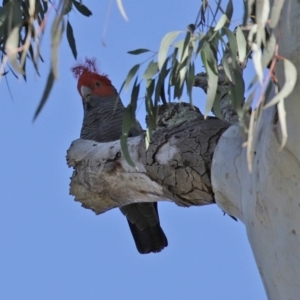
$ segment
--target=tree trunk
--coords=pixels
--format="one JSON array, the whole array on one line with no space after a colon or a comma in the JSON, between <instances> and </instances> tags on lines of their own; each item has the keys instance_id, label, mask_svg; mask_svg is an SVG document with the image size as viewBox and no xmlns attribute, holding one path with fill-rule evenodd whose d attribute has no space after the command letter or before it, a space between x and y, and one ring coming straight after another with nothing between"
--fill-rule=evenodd
<instances>
[{"instance_id":1,"label":"tree trunk","mask_svg":"<svg viewBox=\"0 0 300 300\"><path fill-rule=\"evenodd\" d=\"M233 126L222 135L215 151L212 168L212 183L217 203L223 210L239 219L245 224L249 240L269 299L299 299L300 291L300 144L300 82L299 78L300 62L300 5L295 1L286 1L283 10L277 31L275 35L279 43L279 54L288 59L295 65L298 71L298 79L294 91L285 101L288 136L287 145L280 152L281 133L276 106L264 110L261 122L255 133L256 140L252 173L249 174L246 157L246 148L242 146L244 141L237 126ZM279 86L283 87L284 79L282 62L278 62L275 70L276 76L279 80Z\"/></svg>"}]
</instances>

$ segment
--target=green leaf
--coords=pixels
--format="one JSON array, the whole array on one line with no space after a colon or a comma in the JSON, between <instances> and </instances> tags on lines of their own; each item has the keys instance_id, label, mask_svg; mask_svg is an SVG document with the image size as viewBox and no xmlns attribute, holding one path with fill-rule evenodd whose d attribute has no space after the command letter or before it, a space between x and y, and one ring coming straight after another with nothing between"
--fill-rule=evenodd
<instances>
[{"instance_id":1,"label":"green leaf","mask_svg":"<svg viewBox=\"0 0 300 300\"><path fill-rule=\"evenodd\" d=\"M63 16L64 15L68 14L72 9L72 1L68 0L66 2L65 0L64 6L62 14L63 12Z\"/></svg>"},{"instance_id":2,"label":"green leaf","mask_svg":"<svg viewBox=\"0 0 300 300\"><path fill-rule=\"evenodd\" d=\"M59 51L59 47L64 29L65 29L65 25L63 16L61 15L57 15L53 23L51 30L51 40L52 44L51 59L51 65L53 74L56 79L58 76L58 65L59 67L58 61Z\"/></svg>"},{"instance_id":3,"label":"green leaf","mask_svg":"<svg viewBox=\"0 0 300 300\"><path fill-rule=\"evenodd\" d=\"M217 64L216 58L213 53L209 44L207 43L203 46L202 52L205 52L205 56L206 60L209 65L211 70L216 74L214 75L218 75Z\"/></svg>"},{"instance_id":4,"label":"green leaf","mask_svg":"<svg viewBox=\"0 0 300 300\"><path fill-rule=\"evenodd\" d=\"M233 33L228 28L224 27L223 28L223 29L228 39L229 45L229 50L232 55L232 64L235 68L236 63L237 49L237 44L236 39Z\"/></svg>"},{"instance_id":5,"label":"green leaf","mask_svg":"<svg viewBox=\"0 0 300 300\"><path fill-rule=\"evenodd\" d=\"M51 69L49 74L48 77L45 89L43 93L43 95L38 107L34 115L33 121L35 121L37 117L41 111L43 107L47 100L53 85L54 81L54 75L52 69Z\"/></svg>"},{"instance_id":6,"label":"green leaf","mask_svg":"<svg viewBox=\"0 0 300 300\"><path fill-rule=\"evenodd\" d=\"M76 9L83 15L88 17L92 15L92 12L84 5L80 2L73 0L73 3Z\"/></svg>"},{"instance_id":7,"label":"green leaf","mask_svg":"<svg viewBox=\"0 0 300 300\"><path fill-rule=\"evenodd\" d=\"M153 79L148 79L146 83L146 92L147 96L151 98L152 97L155 85L155 80Z\"/></svg>"},{"instance_id":8,"label":"green leaf","mask_svg":"<svg viewBox=\"0 0 300 300\"><path fill-rule=\"evenodd\" d=\"M179 85L182 86L184 82L186 75L186 74L188 70L188 57L178 65L177 73L177 75L179 71Z\"/></svg>"},{"instance_id":9,"label":"green leaf","mask_svg":"<svg viewBox=\"0 0 300 300\"><path fill-rule=\"evenodd\" d=\"M245 37L243 33L243 32L240 27L238 27L236 33L236 37L237 45L239 56L239 60L242 62L244 62L246 58L246 53L247 45Z\"/></svg>"},{"instance_id":10,"label":"green leaf","mask_svg":"<svg viewBox=\"0 0 300 300\"><path fill-rule=\"evenodd\" d=\"M136 55L137 55L148 52L150 52L150 50L142 48L141 48L134 50L126 52L129 54Z\"/></svg>"},{"instance_id":11,"label":"green leaf","mask_svg":"<svg viewBox=\"0 0 300 300\"><path fill-rule=\"evenodd\" d=\"M6 18L8 14L9 5L5 5L4 7L0 7L0 27L2 26L5 21Z\"/></svg>"},{"instance_id":12,"label":"green leaf","mask_svg":"<svg viewBox=\"0 0 300 300\"><path fill-rule=\"evenodd\" d=\"M9 14L12 14L12 27L19 26L17 27L21 27L24 22L23 17L23 11L21 7L21 5L17 5L17 4L14 0L13 3L12 7L11 5L12 11L10 8Z\"/></svg>"},{"instance_id":13,"label":"green leaf","mask_svg":"<svg viewBox=\"0 0 300 300\"><path fill-rule=\"evenodd\" d=\"M120 144L122 152L123 155L126 161L131 167L135 167L135 165L130 156L128 147L127 142L128 136L126 135L122 135L120 139ZM124 117L125 119L125 116Z\"/></svg>"},{"instance_id":14,"label":"green leaf","mask_svg":"<svg viewBox=\"0 0 300 300\"><path fill-rule=\"evenodd\" d=\"M130 104L125 108L124 113L124 115L122 127L122 135L127 136L128 136L130 129L132 126L132 109Z\"/></svg>"},{"instance_id":15,"label":"green leaf","mask_svg":"<svg viewBox=\"0 0 300 300\"><path fill-rule=\"evenodd\" d=\"M286 60L288 59L283 59L284 70L285 82L278 94L276 94L272 100L264 106L264 110L265 109L274 105L278 103L281 99L285 99L293 90L297 80L297 70L290 60Z\"/></svg>"},{"instance_id":16,"label":"green leaf","mask_svg":"<svg viewBox=\"0 0 300 300\"><path fill-rule=\"evenodd\" d=\"M125 81L124 81L121 86L118 92L119 96L120 95L124 87L125 83Z\"/></svg>"},{"instance_id":17,"label":"green leaf","mask_svg":"<svg viewBox=\"0 0 300 300\"><path fill-rule=\"evenodd\" d=\"M124 84L125 90L128 90L128 88L130 84L133 77L134 77L138 70L140 66L140 64L136 64L136 65L132 67L127 76L125 80L125 86Z\"/></svg>"},{"instance_id":18,"label":"green leaf","mask_svg":"<svg viewBox=\"0 0 300 300\"><path fill-rule=\"evenodd\" d=\"M226 75L229 81L231 82L233 81L232 78L229 65L227 59L228 58L224 55L222 59L222 65L224 69Z\"/></svg>"},{"instance_id":19,"label":"green leaf","mask_svg":"<svg viewBox=\"0 0 300 300\"><path fill-rule=\"evenodd\" d=\"M216 117L222 120L223 118L222 113L221 115L221 110L220 106L222 93L218 88L216 94L215 98L212 109L213 109L213 112Z\"/></svg>"},{"instance_id":20,"label":"green leaf","mask_svg":"<svg viewBox=\"0 0 300 300\"><path fill-rule=\"evenodd\" d=\"M239 116L242 110L242 105L244 100L245 86L243 78L241 74L238 70L234 69L233 68L234 84L235 85L231 85L230 90L231 101L234 108L236 112L237 112Z\"/></svg>"},{"instance_id":21,"label":"green leaf","mask_svg":"<svg viewBox=\"0 0 300 300\"><path fill-rule=\"evenodd\" d=\"M144 73L143 77L146 81L147 80L153 77L158 71L158 63L156 62L151 61L148 66Z\"/></svg>"},{"instance_id":22,"label":"green leaf","mask_svg":"<svg viewBox=\"0 0 300 300\"><path fill-rule=\"evenodd\" d=\"M140 84L137 84L137 82L138 78L136 78L133 89L132 89L130 105L132 109L132 124L136 123L135 113L137 105L138 95L139 97Z\"/></svg>"},{"instance_id":23,"label":"green leaf","mask_svg":"<svg viewBox=\"0 0 300 300\"><path fill-rule=\"evenodd\" d=\"M248 20L251 16L252 10L252 5L254 4L255 0L246 0L248 1L244 1L244 12L243 21L243 25L246 25L248 21Z\"/></svg>"},{"instance_id":24,"label":"green leaf","mask_svg":"<svg viewBox=\"0 0 300 300\"><path fill-rule=\"evenodd\" d=\"M191 37L192 36L190 32L187 32L186 36L184 40L183 48L180 56L179 57L181 63L186 57L187 57L189 52L189 48ZM181 51L177 52L180 53L180 52Z\"/></svg>"},{"instance_id":25,"label":"green leaf","mask_svg":"<svg viewBox=\"0 0 300 300\"><path fill-rule=\"evenodd\" d=\"M268 21L270 10L270 1L266 0L257 0L255 5L256 9L255 14L256 12L256 23L257 23L259 27L259 32L260 30L264 31L266 24Z\"/></svg>"},{"instance_id":26,"label":"green leaf","mask_svg":"<svg viewBox=\"0 0 300 300\"><path fill-rule=\"evenodd\" d=\"M165 35L161 42L160 47L158 54L158 66L160 70L161 70L167 57L168 50L171 44L181 32L182 31L173 31L175 32L170 32Z\"/></svg>"},{"instance_id":27,"label":"green leaf","mask_svg":"<svg viewBox=\"0 0 300 300\"><path fill-rule=\"evenodd\" d=\"M228 25L229 26L232 16L233 12L233 5L232 0L229 0L228 4L226 8L226 12L225 13L228 19L229 20Z\"/></svg>"},{"instance_id":28,"label":"green leaf","mask_svg":"<svg viewBox=\"0 0 300 300\"><path fill-rule=\"evenodd\" d=\"M178 78L176 78L176 80L174 88L174 99L176 98L180 101L181 101L182 93L183 93L183 89L184 85L179 83L180 79Z\"/></svg>"},{"instance_id":29,"label":"green leaf","mask_svg":"<svg viewBox=\"0 0 300 300\"><path fill-rule=\"evenodd\" d=\"M204 45L207 41L208 40L207 36L203 33L200 32L199 34L199 38L198 38L199 40L196 52L196 54L199 54L202 50Z\"/></svg>"},{"instance_id":30,"label":"green leaf","mask_svg":"<svg viewBox=\"0 0 300 300\"><path fill-rule=\"evenodd\" d=\"M154 86L154 79L153 81L152 79L150 84L148 80L147 93L145 99L145 104L147 115L147 130L145 142L146 142L146 149L148 148L152 132L156 125L156 109L154 108L151 96L153 92ZM149 93L148 91L149 88Z\"/></svg>"},{"instance_id":31,"label":"green leaf","mask_svg":"<svg viewBox=\"0 0 300 300\"><path fill-rule=\"evenodd\" d=\"M228 22L228 19L226 14L223 14L217 23L214 29L214 31L217 31L221 29L225 26L226 22Z\"/></svg>"},{"instance_id":32,"label":"green leaf","mask_svg":"<svg viewBox=\"0 0 300 300\"><path fill-rule=\"evenodd\" d=\"M276 39L273 33L269 36L269 38L265 46L263 51L262 60L261 65L262 63L263 68L267 67L272 59L273 59L275 53L276 47Z\"/></svg>"},{"instance_id":33,"label":"green leaf","mask_svg":"<svg viewBox=\"0 0 300 300\"><path fill-rule=\"evenodd\" d=\"M32 62L36 72L38 75L39 77L40 75L38 68L37 61L37 60L34 55L32 44L29 45L28 53L29 51L29 56ZM37 42L38 44L38 41Z\"/></svg>"},{"instance_id":34,"label":"green leaf","mask_svg":"<svg viewBox=\"0 0 300 300\"><path fill-rule=\"evenodd\" d=\"M73 33L73 29L69 21L67 23L67 28L66 32L67 36L67 39L73 55L76 61L77 57L77 52L75 39Z\"/></svg>"},{"instance_id":35,"label":"green leaf","mask_svg":"<svg viewBox=\"0 0 300 300\"><path fill-rule=\"evenodd\" d=\"M172 67L173 68L171 69L176 70L176 68L178 64L177 56L178 52L178 48L175 48L173 54L171 55L172 63L171 61Z\"/></svg>"},{"instance_id":36,"label":"green leaf","mask_svg":"<svg viewBox=\"0 0 300 300\"><path fill-rule=\"evenodd\" d=\"M155 102L155 109L157 106L160 98L161 92L161 88L164 84L165 79L167 76L170 70L171 69L167 69L167 66L169 58L166 60L165 60L164 64L159 74L159 78L158 78L155 90L155 96L154 100Z\"/></svg>"},{"instance_id":37,"label":"green leaf","mask_svg":"<svg viewBox=\"0 0 300 300\"><path fill-rule=\"evenodd\" d=\"M160 98L161 98L163 103L166 104L167 103L165 93L164 84L162 84L161 87L160 94Z\"/></svg>"},{"instance_id":38,"label":"green leaf","mask_svg":"<svg viewBox=\"0 0 300 300\"><path fill-rule=\"evenodd\" d=\"M189 97L190 102L191 104L193 103L192 98L192 91L194 83L195 77L195 67L194 62L192 62L186 75L186 82L187 90Z\"/></svg>"},{"instance_id":39,"label":"green leaf","mask_svg":"<svg viewBox=\"0 0 300 300\"><path fill-rule=\"evenodd\" d=\"M122 135L120 140L121 148L123 154L125 159L130 166L135 167L135 165L130 156L127 143L128 135L129 132L133 125L137 123L135 116L135 111L136 111L138 95L139 95L140 84L137 84L137 78L136 78L133 89L132 91L130 104L125 108L123 121L122 130Z\"/></svg>"},{"instance_id":40,"label":"green leaf","mask_svg":"<svg viewBox=\"0 0 300 300\"><path fill-rule=\"evenodd\" d=\"M216 75L214 71L213 71L208 63L206 56L207 51L202 51L201 54L202 61L206 70L208 78L207 97L206 101L204 117L206 118L207 116L211 110L212 109L215 98L218 85L218 75Z\"/></svg>"}]
</instances>

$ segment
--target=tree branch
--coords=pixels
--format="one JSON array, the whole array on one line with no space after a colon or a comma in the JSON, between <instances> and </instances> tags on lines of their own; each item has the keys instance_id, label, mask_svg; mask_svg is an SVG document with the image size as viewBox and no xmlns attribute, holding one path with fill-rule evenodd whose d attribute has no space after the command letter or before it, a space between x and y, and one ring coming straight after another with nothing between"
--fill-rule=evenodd
<instances>
[{"instance_id":1,"label":"tree branch","mask_svg":"<svg viewBox=\"0 0 300 300\"><path fill-rule=\"evenodd\" d=\"M74 168L70 186L70 193L75 196L75 200L81 202L83 207L91 209L97 214L102 213L113 208L136 202L171 201L181 206L202 205L214 203L214 196L210 179L210 172L213 153L221 134L228 128L229 124L216 118L210 117L206 121L197 108L185 103L175 103L166 108L161 108L158 126L154 132L148 150L145 149L145 135L128 139L128 145L131 156L137 168L130 167L123 157L119 141L107 143L98 143L86 140L78 140L73 142L67 154L67 161L69 166Z\"/></svg>"}]
</instances>

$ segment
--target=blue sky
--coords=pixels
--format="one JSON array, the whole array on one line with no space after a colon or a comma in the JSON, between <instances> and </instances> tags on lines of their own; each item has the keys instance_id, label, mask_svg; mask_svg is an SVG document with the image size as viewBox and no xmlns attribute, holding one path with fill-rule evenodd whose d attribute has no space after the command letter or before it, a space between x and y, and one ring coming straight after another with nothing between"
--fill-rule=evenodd
<instances>
[{"instance_id":1,"label":"blue sky","mask_svg":"<svg viewBox=\"0 0 300 300\"><path fill-rule=\"evenodd\" d=\"M0 124L1 154L0 183L1 196L0 221L0 298L4 300L59 299L203 299L257 300L266 298L259 274L248 241L244 225L229 218L215 205L204 207L181 208L172 203L159 203L159 212L162 226L169 240L169 246L159 254L141 255L137 252L126 220L117 209L98 216L80 206L69 193L69 178L73 171L66 166L65 154L72 141L78 138L83 116L81 101L76 88L76 82L70 71L74 59L64 36L60 51L60 71L59 78L44 109L36 121L32 123L33 116L42 94L48 72L49 51L50 43L47 37L43 39L42 54L47 63L40 64L41 78L29 69L27 83L8 74L7 78L13 98L10 97L5 79L0 82ZM169 31L184 30L188 24L194 22L200 2L195 0L181 1L123 1L130 22L124 22L114 2L112 6L105 39L107 46L102 47L102 35L109 1L83 1L94 12L91 18L82 17L77 11L71 13L70 20L77 38L78 58L96 57L102 72L107 73L117 89L120 87L129 69L135 64L144 60L147 56L131 56L125 52L139 48L157 50L161 39ZM194 103L202 109L206 97L200 90L194 90ZM242 22L242 7L238 6L234 18L237 24ZM145 117L141 104L137 117L143 124ZM129 93L122 93L123 103L128 104Z\"/></svg>"}]
</instances>

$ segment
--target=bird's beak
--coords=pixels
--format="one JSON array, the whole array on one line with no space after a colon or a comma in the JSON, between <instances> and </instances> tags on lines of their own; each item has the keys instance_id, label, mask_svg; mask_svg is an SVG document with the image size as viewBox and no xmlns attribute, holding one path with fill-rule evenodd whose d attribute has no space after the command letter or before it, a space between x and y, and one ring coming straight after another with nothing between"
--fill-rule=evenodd
<instances>
[{"instance_id":1,"label":"bird's beak","mask_svg":"<svg viewBox=\"0 0 300 300\"><path fill-rule=\"evenodd\" d=\"M89 88L85 86L81 86L81 91L80 89L82 97L86 100L84 101L88 101L88 100L92 92L93 91Z\"/></svg>"}]
</instances>

